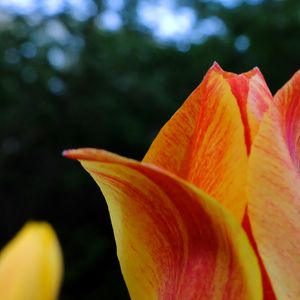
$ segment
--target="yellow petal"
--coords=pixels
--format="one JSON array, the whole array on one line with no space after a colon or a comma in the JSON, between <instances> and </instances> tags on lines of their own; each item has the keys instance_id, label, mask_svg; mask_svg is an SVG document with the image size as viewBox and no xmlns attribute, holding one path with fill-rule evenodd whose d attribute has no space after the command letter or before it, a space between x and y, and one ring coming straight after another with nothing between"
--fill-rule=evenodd
<instances>
[{"instance_id":1,"label":"yellow petal","mask_svg":"<svg viewBox=\"0 0 300 300\"><path fill-rule=\"evenodd\" d=\"M227 208L241 221L244 214L246 201L245 190L247 162L247 151L244 136L244 127L237 99L233 94L230 84L226 78L232 74L222 71L216 63L208 72L202 82L188 98L182 106L161 130L148 151L143 161L157 165L183 178L199 187L220 202Z\"/></svg>"},{"instance_id":2,"label":"yellow petal","mask_svg":"<svg viewBox=\"0 0 300 300\"><path fill-rule=\"evenodd\" d=\"M57 299L62 276L62 257L60 247L58 241L54 232L50 225L46 223L38 223L32 222L25 225L21 231L17 235L0 253L0 300L53 300Z\"/></svg>"},{"instance_id":3,"label":"yellow petal","mask_svg":"<svg viewBox=\"0 0 300 300\"><path fill-rule=\"evenodd\" d=\"M142 163L121 157L105 151L92 149L67 150L64 155L70 158L78 159L84 167L91 175L100 187L106 199L109 209L117 246L118 255L124 277L132 300L152 300L156 299L167 300L213 300L262 299L261 277L257 259L241 226L229 212L222 206L193 185L166 171L153 165Z\"/></svg>"},{"instance_id":4,"label":"yellow petal","mask_svg":"<svg viewBox=\"0 0 300 300\"><path fill-rule=\"evenodd\" d=\"M274 103L266 114L257 134L252 147L249 163L248 198L249 204L249 215L253 231L253 234L276 296L278 300L300 299L300 188L299 148L300 126L300 71L275 95Z\"/></svg>"}]
</instances>

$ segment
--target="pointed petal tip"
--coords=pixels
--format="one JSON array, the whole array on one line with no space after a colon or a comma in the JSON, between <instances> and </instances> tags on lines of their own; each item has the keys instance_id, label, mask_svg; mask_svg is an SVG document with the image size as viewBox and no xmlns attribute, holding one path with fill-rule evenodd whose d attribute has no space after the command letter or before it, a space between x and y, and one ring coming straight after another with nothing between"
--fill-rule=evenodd
<instances>
[{"instance_id":1,"label":"pointed petal tip","mask_svg":"<svg viewBox=\"0 0 300 300\"><path fill-rule=\"evenodd\" d=\"M256 66L254 67L249 71L252 72L254 74L260 74L261 75L262 74L259 68L259 67Z\"/></svg>"},{"instance_id":2,"label":"pointed petal tip","mask_svg":"<svg viewBox=\"0 0 300 300\"><path fill-rule=\"evenodd\" d=\"M69 149L65 150L62 152L62 156L71 159L76 160L84 158L88 159L87 158L92 155L93 150L90 148L80 148L78 149Z\"/></svg>"},{"instance_id":3,"label":"pointed petal tip","mask_svg":"<svg viewBox=\"0 0 300 300\"><path fill-rule=\"evenodd\" d=\"M108 151L101 149L87 147L85 148L72 149L64 150L62 153L63 156L70 159L82 161L97 161L106 160L106 157L110 157L112 159L119 156L118 155L110 153Z\"/></svg>"},{"instance_id":4,"label":"pointed petal tip","mask_svg":"<svg viewBox=\"0 0 300 300\"><path fill-rule=\"evenodd\" d=\"M66 149L68 150L63 150L61 154L63 157L70 158L72 159L73 158L72 155L75 149Z\"/></svg>"},{"instance_id":5,"label":"pointed petal tip","mask_svg":"<svg viewBox=\"0 0 300 300\"><path fill-rule=\"evenodd\" d=\"M250 70L249 71L242 74L240 75L243 75L250 79L256 75L257 75L263 78L263 76L260 70L256 65L255 67Z\"/></svg>"},{"instance_id":6,"label":"pointed petal tip","mask_svg":"<svg viewBox=\"0 0 300 300\"><path fill-rule=\"evenodd\" d=\"M211 67L209 68L212 70L219 71L223 71L223 70L217 61L214 61Z\"/></svg>"},{"instance_id":7,"label":"pointed petal tip","mask_svg":"<svg viewBox=\"0 0 300 300\"><path fill-rule=\"evenodd\" d=\"M209 71L221 72L222 74L223 75L227 77L236 76L243 75L241 76L246 76L250 78L255 75L257 74L261 76L263 76L259 68L259 67L256 66L254 67L250 70L249 71L238 74L230 72L224 70L217 61L214 61L212 65L209 69ZM299 71L300 73L300 70Z\"/></svg>"}]
</instances>

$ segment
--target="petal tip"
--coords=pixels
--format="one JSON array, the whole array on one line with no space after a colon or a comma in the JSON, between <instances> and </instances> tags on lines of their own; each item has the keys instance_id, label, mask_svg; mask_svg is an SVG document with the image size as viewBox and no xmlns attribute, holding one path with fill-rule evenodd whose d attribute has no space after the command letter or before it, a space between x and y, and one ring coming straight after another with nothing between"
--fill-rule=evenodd
<instances>
[{"instance_id":1,"label":"petal tip","mask_svg":"<svg viewBox=\"0 0 300 300\"><path fill-rule=\"evenodd\" d=\"M219 71L223 71L223 70L217 61L214 61L211 67L210 66L210 70Z\"/></svg>"},{"instance_id":2,"label":"petal tip","mask_svg":"<svg viewBox=\"0 0 300 300\"><path fill-rule=\"evenodd\" d=\"M91 152L89 148L82 148L78 149L69 149L65 150L62 152L62 156L70 159L77 160L83 157L87 156L88 153Z\"/></svg>"},{"instance_id":3,"label":"petal tip","mask_svg":"<svg viewBox=\"0 0 300 300\"><path fill-rule=\"evenodd\" d=\"M69 149L65 150L62 152L62 156L70 159L77 160L87 160L85 161L92 160L100 160L104 157L106 156L107 151L100 149L90 148L86 147L88 148ZM114 155L110 155L111 158Z\"/></svg>"},{"instance_id":4,"label":"petal tip","mask_svg":"<svg viewBox=\"0 0 300 300\"><path fill-rule=\"evenodd\" d=\"M61 154L62 156L68 158L73 159L73 154L75 150L76 149L66 149L68 150L63 150Z\"/></svg>"},{"instance_id":5,"label":"petal tip","mask_svg":"<svg viewBox=\"0 0 300 300\"><path fill-rule=\"evenodd\" d=\"M263 78L263 76L260 70L256 65L254 68L253 68L249 71L245 73L242 73L249 79L250 79L255 76L257 75Z\"/></svg>"}]
</instances>

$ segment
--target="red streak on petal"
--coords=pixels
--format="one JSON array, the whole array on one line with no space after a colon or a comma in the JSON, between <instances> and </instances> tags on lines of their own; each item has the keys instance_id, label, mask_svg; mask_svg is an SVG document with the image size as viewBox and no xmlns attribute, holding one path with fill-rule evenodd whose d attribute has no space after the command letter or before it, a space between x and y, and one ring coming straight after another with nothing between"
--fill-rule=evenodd
<instances>
[{"instance_id":1,"label":"red streak on petal","mask_svg":"<svg viewBox=\"0 0 300 300\"><path fill-rule=\"evenodd\" d=\"M249 156L251 145L251 141L250 128L247 113L247 97L249 90L249 78L243 74L239 75L237 75L232 77L228 79L228 81L231 87L232 92L236 98L238 103L241 115L241 117L244 127L245 142L247 149L247 153Z\"/></svg>"},{"instance_id":2,"label":"red streak on petal","mask_svg":"<svg viewBox=\"0 0 300 300\"><path fill-rule=\"evenodd\" d=\"M258 258L259 263L261 271L263 284L264 300L276 300L276 297L273 290L269 277L266 271L265 267L259 254L256 242L255 242L248 214L246 208L246 210L242 225L248 236L250 242Z\"/></svg>"}]
</instances>

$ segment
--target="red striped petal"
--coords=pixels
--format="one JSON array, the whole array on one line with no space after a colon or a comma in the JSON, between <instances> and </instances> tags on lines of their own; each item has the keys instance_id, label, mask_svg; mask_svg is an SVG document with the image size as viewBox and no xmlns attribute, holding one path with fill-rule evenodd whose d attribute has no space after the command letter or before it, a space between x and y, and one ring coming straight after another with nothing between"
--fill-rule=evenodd
<instances>
[{"instance_id":1,"label":"red striped petal","mask_svg":"<svg viewBox=\"0 0 300 300\"><path fill-rule=\"evenodd\" d=\"M267 110L269 106L272 102L272 96L270 91L261 73L258 68L254 68L254 69L246 73L240 74L225 75L231 87L233 93L238 103L245 130L245 140L247 147L248 155L250 152L251 144L257 132L259 125L262 120L264 114Z\"/></svg>"},{"instance_id":2,"label":"red striped petal","mask_svg":"<svg viewBox=\"0 0 300 300\"><path fill-rule=\"evenodd\" d=\"M249 164L249 182L248 187L249 209L249 215L258 249L270 278L275 293L278 300L300 299L300 221L300 195L299 148L300 126L300 71L293 76L293 78L275 95L274 103L266 114L253 144Z\"/></svg>"},{"instance_id":3,"label":"red striped petal","mask_svg":"<svg viewBox=\"0 0 300 300\"><path fill-rule=\"evenodd\" d=\"M104 151L92 149L80 149L65 152L65 156L79 160L83 166L91 175L100 187L106 199L109 209L117 245L117 249L122 271L132 299L139 300L157 299L170 300L176 299L180 300L219 299L229 300L244 299L262 299L262 292L260 271L256 257L242 228L232 215L217 202L189 183L155 166L130 160Z\"/></svg>"},{"instance_id":4,"label":"red striped petal","mask_svg":"<svg viewBox=\"0 0 300 300\"><path fill-rule=\"evenodd\" d=\"M247 162L247 155L250 151L251 139L256 133L259 122L271 99L271 95L259 70L256 68L249 72L239 75L223 71L218 65L214 64L207 74L202 82L189 97L182 106L166 124L162 129L152 144L143 161L157 165L185 179L199 187L212 196L234 213L237 219L241 221L244 214L246 200L245 189Z\"/></svg>"}]
</instances>

